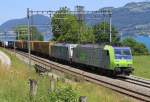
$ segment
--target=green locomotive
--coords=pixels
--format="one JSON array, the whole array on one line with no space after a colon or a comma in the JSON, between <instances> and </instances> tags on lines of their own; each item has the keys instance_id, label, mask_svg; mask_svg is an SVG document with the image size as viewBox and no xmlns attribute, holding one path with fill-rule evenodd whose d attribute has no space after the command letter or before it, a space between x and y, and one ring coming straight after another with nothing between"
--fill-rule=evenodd
<instances>
[{"instance_id":1,"label":"green locomotive","mask_svg":"<svg viewBox=\"0 0 150 102\"><path fill-rule=\"evenodd\" d=\"M133 63L133 57L132 59L131 49L128 47L115 47L106 45L104 49L108 51L109 51L110 63L108 68L114 71L114 73L121 74L125 74L130 75L128 74L132 73L133 69L132 67Z\"/></svg>"},{"instance_id":2,"label":"green locomotive","mask_svg":"<svg viewBox=\"0 0 150 102\"><path fill-rule=\"evenodd\" d=\"M103 46L97 45L79 45L74 49L73 54L72 61L76 63L77 63L81 64L86 65L97 70L98 69L100 71L104 71L111 72L111 74L116 75L129 75L133 70L132 65L133 63L131 51L129 47L115 47L108 45Z\"/></svg>"}]
</instances>

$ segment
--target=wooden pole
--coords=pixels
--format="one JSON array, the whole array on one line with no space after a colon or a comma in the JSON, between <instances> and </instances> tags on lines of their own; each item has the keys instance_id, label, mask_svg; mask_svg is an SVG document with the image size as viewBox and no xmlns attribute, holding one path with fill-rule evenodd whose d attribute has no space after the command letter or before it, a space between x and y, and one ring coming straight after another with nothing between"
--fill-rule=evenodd
<instances>
[{"instance_id":1,"label":"wooden pole","mask_svg":"<svg viewBox=\"0 0 150 102\"><path fill-rule=\"evenodd\" d=\"M30 99L33 99L34 96L36 96L37 90L37 81L33 79L29 79L30 85L30 89L29 96L30 94Z\"/></svg>"},{"instance_id":2,"label":"wooden pole","mask_svg":"<svg viewBox=\"0 0 150 102\"><path fill-rule=\"evenodd\" d=\"M79 98L79 102L87 102L87 97L85 96L80 96Z\"/></svg>"},{"instance_id":3,"label":"wooden pole","mask_svg":"<svg viewBox=\"0 0 150 102\"><path fill-rule=\"evenodd\" d=\"M54 91L55 87L55 78L54 80L53 75L50 79L50 87L51 91Z\"/></svg>"}]
</instances>

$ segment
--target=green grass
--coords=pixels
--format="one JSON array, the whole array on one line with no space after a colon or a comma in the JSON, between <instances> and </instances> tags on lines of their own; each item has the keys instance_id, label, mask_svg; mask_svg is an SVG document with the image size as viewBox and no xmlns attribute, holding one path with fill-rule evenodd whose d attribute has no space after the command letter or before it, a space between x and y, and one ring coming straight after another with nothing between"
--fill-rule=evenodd
<instances>
[{"instance_id":1,"label":"green grass","mask_svg":"<svg viewBox=\"0 0 150 102\"><path fill-rule=\"evenodd\" d=\"M133 67L135 70L133 74L137 76L144 77L145 78L149 78L150 80L150 56L134 56L134 61L133 59L134 62Z\"/></svg>"},{"instance_id":2,"label":"green grass","mask_svg":"<svg viewBox=\"0 0 150 102\"><path fill-rule=\"evenodd\" d=\"M29 81L28 81L30 78L35 79L38 81L38 89L36 98L36 102L50 102L49 99L48 89L50 89L50 85L49 78L47 77L40 77L35 73L34 69L29 69L27 65L23 62L21 61L13 55L12 55L5 51L10 57L12 60L12 67L8 70L7 70L1 66L0 69L0 102L30 102L29 97ZM70 84L72 88L77 91L78 95L83 96L87 96L88 100L88 102L133 102L133 100L125 96L111 90L98 85L93 84L85 82L73 83L63 83L63 81L61 81L57 83L57 87L60 86L70 86ZM0 50L2 50L1 48Z\"/></svg>"},{"instance_id":3,"label":"green grass","mask_svg":"<svg viewBox=\"0 0 150 102\"><path fill-rule=\"evenodd\" d=\"M29 102L29 79L34 79L38 80L38 84L39 83L41 88L38 89L40 89L44 87L41 86L45 84L44 88L47 88L48 87L47 83L43 83L48 81L48 79L39 77L35 72L34 69L29 69L26 64L15 57L15 56L10 54L6 51L5 51L10 57L12 61L12 66L11 68L7 70L1 65L0 68L0 102ZM42 91L40 91L39 94L41 94L45 95L47 94ZM46 89L42 89L44 90ZM41 84L42 83L44 84Z\"/></svg>"},{"instance_id":4,"label":"green grass","mask_svg":"<svg viewBox=\"0 0 150 102\"><path fill-rule=\"evenodd\" d=\"M80 94L80 95L87 96L88 98L88 102L136 102L135 100L128 98L130 97L124 96L122 95L109 89L98 85L85 82L81 83L79 83L76 85L77 89Z\"/></svg>"}]
</instances>

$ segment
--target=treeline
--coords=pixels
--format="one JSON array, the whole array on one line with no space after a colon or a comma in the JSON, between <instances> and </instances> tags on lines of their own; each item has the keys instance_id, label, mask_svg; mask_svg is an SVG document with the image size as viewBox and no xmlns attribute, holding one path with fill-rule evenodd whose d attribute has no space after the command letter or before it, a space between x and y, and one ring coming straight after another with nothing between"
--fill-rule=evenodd
<instances>
[{"instance_id":1,"label":"treeline","mask_svg":"<svg viewBox=\"0 0 150 102\"><path fill-rule=\"evenodd\" d=\"M54 36L53 40L60 42L71 43L83 43L81 44L88 43L99 43L97 44L105 43L105 44L109 43L110 29L110 24L106 22L102 22L94 26L89 26L83 21L78 20L76 16L69 13L69 9L67 7L63 7L58 10L56 14L55 13L52 19L52 31ZM144 44L138 42L131 38L124 39L123 41L120 41L119 33L118 32L114 26L112 26L112 40L111 44L114 45L128 46L131 47L133 55L143 55L149 54L148 50ZM59 14L62 13L64 14Z\"/></svg>"},{"instance_id":2,"label":"treeline","mask_svg":"<svg viewBox=\"0 0 150 102\"><path fill-rule=\"evenodd\" d=\"M52 30L54 37L54 39L53 40L61 42L74 43L108 43L109 41L109 34L110 30L109 29L110 27L109 23L103 22L97 25L93 26L89 26L83 21L78 20L76 16L71 14L69 14L69 9L65 7L59 9L56 14L55 13L52 19ZM112 26L112 43L116 43L119 42L119 39L117 39L118 32L117 31L114 26L113 28ZM66 13L64 14L59 14L61 13Z\"/></svg>"}]
</instances>

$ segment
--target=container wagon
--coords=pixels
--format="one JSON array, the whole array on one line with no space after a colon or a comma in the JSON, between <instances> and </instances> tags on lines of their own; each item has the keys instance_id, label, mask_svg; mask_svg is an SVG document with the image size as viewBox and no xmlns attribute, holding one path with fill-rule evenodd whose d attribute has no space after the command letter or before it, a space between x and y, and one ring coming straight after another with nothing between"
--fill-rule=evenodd
<instances>
[{"instance_id":1,"label":"container wagon","mask_svg":"<svg viewBox=\"0 0 150 102\"><path fill-rule=\"evenodd\" d=\"M12 49L14 48L14 43L16 42L12 41L8 41L8 45L5 47Z\"/></svg>"},{"instance_id":2,"label":"container wagon","mask_svg":"<svg viewBox=\"0 0 150 102\"><path fill-rule=\"evenodd\" d=\"M76 44L63 44L60 43L56 44L52 46L51 47L51 55L50 56L54 58L62 60L62 61L66 61L70 62L72 60L73 52L73 48L74 48L78 45Z\"/></svg>"},{"instance_id":3,"label":"container wagon","mask_svg":"<svg viewBox=\"0 0 150 102\"><path fill-rule=\"evenodd\" d=\"M23 45L23 49L24 51L28 51L28 41L22 41Z\"/></svg>"},{"instance_id":4,"label":"container wagon","mask_svg":"<svg viewBox=\"0 0 150 102\"><path fill-rule=\"evenodd\" d=\"M48 42L44 41L45 42L41 41L32 41L31 44L31 50L32 52L41 56L50 57L51 53L51 46L55 44L55 42L50 42L46 41Z\"/></svg>"}]
</instances>

